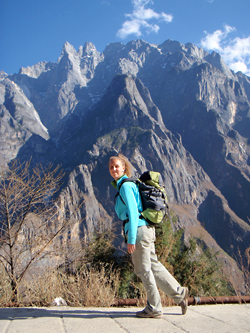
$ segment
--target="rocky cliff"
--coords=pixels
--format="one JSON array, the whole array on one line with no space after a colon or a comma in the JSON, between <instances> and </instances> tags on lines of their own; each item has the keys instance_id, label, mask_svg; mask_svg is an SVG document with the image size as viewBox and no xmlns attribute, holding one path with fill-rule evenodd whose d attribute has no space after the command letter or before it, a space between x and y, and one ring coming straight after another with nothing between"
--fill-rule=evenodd
<instances>
[{"instance_id":1,"label":"rocky cliff","mask_svg":"<svg viewBox=\"0 0 250 333\"><path fill-rule=\"evenodd\" d=\"M45 163L61 164L66 172L65 183L61 193L62 205L70 209L72 202L83 202L71 233L72 237L79 239L89 234L101 221L110 227L118 223L113 210L114 191L110 186L110 178L107 167L109 156L122 152L129 157L137 174L149 169L160 171L164 180L171 208L179 216L178 227L184 227L186 240L190 234L202 239L206 245L220 251L220 256L231 275L236 274L237 269L232 259L239 249L243 252L250 243L250 199L250 150L249 105L250 91L249 78L242 74L230 71L218 53L209 54L191 44L183 44L169 40L158 46L139 40L123 45L119 43L109 44L101 55L92 44L87 43L77 51L66 42L57 63L42 63L23 69L13 76L1 75L1 101L2 165L16 157L23 160L32 158L32 163ZM117 235L122 230L118 226Z\"/></svg>"}]
</instances>

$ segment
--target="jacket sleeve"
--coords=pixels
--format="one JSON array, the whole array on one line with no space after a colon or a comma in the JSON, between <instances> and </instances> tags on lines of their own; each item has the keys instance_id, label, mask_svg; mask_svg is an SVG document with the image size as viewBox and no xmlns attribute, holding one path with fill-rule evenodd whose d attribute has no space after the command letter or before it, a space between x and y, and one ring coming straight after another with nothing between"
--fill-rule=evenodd
<instances>
[{"instance_id":1,"label":"jacket sleeve","mask_svg":"<svg viewBox=\"0 0 250 333\"><path fill-rule=\"evenodd\" d=\"M136 185L132 182L126 182L121 186L120 190L120 194L127 208L129 221L126 226L128 226L128 243L131 244L135 244L136 242L137 231L138 225L139 215L138 204L136 198L136 191L138 191L138 189Z\"/></svg>"}]
</instances>

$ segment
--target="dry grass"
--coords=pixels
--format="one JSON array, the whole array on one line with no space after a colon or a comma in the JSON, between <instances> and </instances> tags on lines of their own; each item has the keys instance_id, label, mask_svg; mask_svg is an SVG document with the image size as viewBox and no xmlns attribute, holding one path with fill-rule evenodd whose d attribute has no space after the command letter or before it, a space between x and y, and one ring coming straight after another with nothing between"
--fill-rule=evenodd
<instances>
[{"instance_id":1,"label":"dry grass","mask_svg":"<svg viewBox=\"0 0 250 333\"><path fill-rule=\"evenodd\" d=\"M2 307L9 303L10 299L11 299L12 293L10 284L8 280L8 277L6 273L3 268L3 267L0 266L0 307Z\"/></svg>"},{"instance_id":2,"label":"dry grass","mask_svg":"<svg viewBox=\"0 0 250 333\"><path fill-rule=\"evenodd\" d=\"M31 278L29 282L24 281L20 287L18 304L13 304L13 306L50 306L56 298L61 297L65 300L68 306L105 307L110 307L116 297L119 284L119 274L111 271L107 272L103 266L98 272L92 268L83 267L81 271L73 275L68 275L55 270L38 277ZM10 306L11 289L6 280L1 273L0 282L0 307Z\"/></svg>"}]
</instances>

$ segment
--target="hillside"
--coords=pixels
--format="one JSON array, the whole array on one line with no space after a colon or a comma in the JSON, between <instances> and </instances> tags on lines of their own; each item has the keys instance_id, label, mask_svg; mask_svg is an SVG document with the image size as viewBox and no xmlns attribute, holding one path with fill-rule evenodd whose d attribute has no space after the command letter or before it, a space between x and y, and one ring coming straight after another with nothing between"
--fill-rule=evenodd
<instances>
[{"instance_id":1,"label":"hillside","mask_svg":"<svg viewBox=\"0 0 250 333\"><path fill-rule=\"evenodd\" d=\"M229 274L235 274L235 280L239 279L239 272L234 261L239 249L243 253L250 243L250 79L241 73L233 73L226 65L220 55L214 52L210 54L190 43L184 45L176 41L167 40L162 45L152 45L139 39L126 44L112 43L100 54L92 43L87 43L77 51L66 41L57 63L40 63L27 68L21 68L18 74L10 75L1 72L0 90L1 114L0 130L1 150L1 163L4 168L12 159L29 160L32 156L32 164L60 164L67 174L61 194L62 202L70 209L70 201L84 202L70 234L72 241L86 236L102 220L110 227L118 222L114 214L113 199L115 192L111 187L108 166L109 156L122 152L130 159L137 175L149 168L162 173L171 208L178 217L178 227L184 227L186 240L191 235L202 239L206 245L220 252L219 256ZM122 232L118 227L117 234Z\"/></svg>"}]
</instances>

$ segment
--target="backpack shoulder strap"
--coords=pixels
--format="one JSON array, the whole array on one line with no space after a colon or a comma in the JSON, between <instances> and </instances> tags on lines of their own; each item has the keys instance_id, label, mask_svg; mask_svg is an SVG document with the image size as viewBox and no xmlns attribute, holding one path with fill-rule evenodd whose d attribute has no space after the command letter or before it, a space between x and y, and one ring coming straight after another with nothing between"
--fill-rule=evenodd
<instances>
[{"instance_id":1,"label":"backpack shoulder strap","mask_svg":"<svg viewBox=\"0 0 250 333\"><path fill-rule=\"evenodd\" d=\"M129 178L124 178L121 182L119 186L118 191L119 191L122 185L126 182L134 182L135 183L139 180L136 178L131 177Z\"/></svg>"},{"instance_id":2,"label":"backpack shoulder strap","mask_svg":"<svg viewBox=\"0 0 250 333\"><path fill-rule=\"evenodd\" d=\"M115 199L116 201L117 196L120 195L120 197L123 203L125 204L125 203L120 194L119 193L121 186L126 182L132 182L137 183L138 179L134 177L135 178L131 177L129 178L124 178L121 182L118 189L118 186L117 188L118 192L116 194Z\"/></svg>"}]
</instances>

